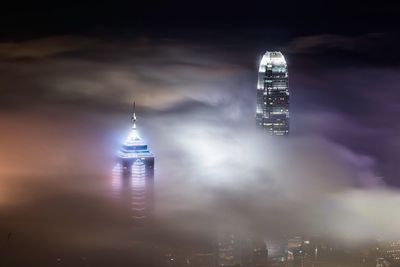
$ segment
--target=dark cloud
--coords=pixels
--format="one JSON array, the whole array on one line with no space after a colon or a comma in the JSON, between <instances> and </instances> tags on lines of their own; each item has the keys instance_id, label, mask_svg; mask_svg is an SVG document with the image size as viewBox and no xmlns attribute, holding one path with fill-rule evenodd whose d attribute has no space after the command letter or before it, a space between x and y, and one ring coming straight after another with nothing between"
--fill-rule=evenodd
<instances>
[{"instance_id":1,"label":"dark cloud","mask_svg":"<svg viewBox=\"0 0 400 267\"><path fill-rule=\"evenodd\" d=\"M63 54L56 56L49 52L59 49L52 39L32 41L20 45L10 53L10 57L21 53L20 50L30 51L31 56L39 54L43 55L38 60L25 62L9 62L5 61L1 64L3 101L30 104L59 101L93 101L113 104L131 100L133 95L144 106L158 107L162 104L175 103L189 99L219 102L224 93L218 90L220 84L230 84L233 89L238 82L243 69L235 62L231 60L221 60L226 53L219 54L205 46L188 45L187 47L168 42L161 44L153 42L149 44L141 40L130 43L111 45L107 44L99 45L97 40L77 42L85 45L73 47L69 50L81 51L87 49L86 43L90 43L94 50L81 54ZM47 44L42 48L37 51L32 43ZM106 58L102 57L102 53L107 54ZM41 54L43 50L50 54ZM110 48L117 52L110 53Z\"/></svg>"},{"instance_id":2,"label":"dark cloud","mask_svg":"<svg viewBox=\"0 0 400 267\"><path fill-rule=\"evenodd\" d=\"M335 34L323 34L319 35L303 36L295 38L289 45L289 50L298 53L319 53L326 52L326 50L347 50L352 51L361 50L365 50L365 46L370 47L375 42L381 41L385 34L379 33L371 34L356 36L347 36Z\"/></svg>"},{"instance_id":3,"label":"dark cloud","mask_svg":"<svg viewBox=\"0 0 400 267\"><path fill-rule=\"evenodd\" d=\"M360 35L348 34L349 35L337 34L321 34L305 36L297 36L290 41L286 49L288 53L292 53L305 58L310 57L314 63L323 62L331 67L327 69L334 68L355 67L359 68L394 67L398 67L400 60L400 55L397 48L399 42L398 33L382 32L364 33Z\"/></svg>"},{"instance_id":4,"label":"dark cloud","mask_svg":"<svg viewBox=\"0 0 400 267\"><path fill-rule=\"evenodd\" d=\"M33 39L24 41L20 41L4 42L0 43L0 58L3 60L14 60L35 59L48 58L54 56L79 50L91 47L95 45L94 40L92 39L80 37L79 38L72 36L59 36L55 37L50 37L38 39Z\"/></svg>"}]
</instances>

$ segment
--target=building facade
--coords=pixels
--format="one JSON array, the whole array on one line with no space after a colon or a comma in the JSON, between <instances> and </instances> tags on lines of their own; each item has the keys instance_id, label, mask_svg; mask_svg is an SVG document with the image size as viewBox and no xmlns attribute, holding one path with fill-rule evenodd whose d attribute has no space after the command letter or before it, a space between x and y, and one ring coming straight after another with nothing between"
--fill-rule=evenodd
<instances>
[{"instance_id":1,"label":"building facade","mask_svg":"<svg viewBox=\"0 0 400 267\"><path fill-rule=\"evenodd\" d=\"M286 60L281 52L271 52L267 51L262 58L259 67L257 89L256 121L258 126L266 131L271 135L289 135L289 93L288 70Z\"/></svg>"},{"instance_id":2,"label":"building facade","mask_svg":"<svg viewBox=\"0 0 400 267\"><path fill-rule=\"evenodd\" d=\"M400 240L382 240L379 245L379 256L390 263L390 266L400 266ZM384 262L382 259L382 263Z\"/></svg>"}]
</instances>

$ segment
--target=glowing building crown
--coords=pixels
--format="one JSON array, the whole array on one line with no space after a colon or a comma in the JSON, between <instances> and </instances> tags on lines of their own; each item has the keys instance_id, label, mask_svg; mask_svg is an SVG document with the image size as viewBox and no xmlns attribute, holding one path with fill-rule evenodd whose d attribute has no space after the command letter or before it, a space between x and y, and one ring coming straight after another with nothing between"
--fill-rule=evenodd
<instances>
[{"instance_id":1,"label":"glowing building crown","mask_svg":"<svg viewBox=\"0 0 400 267\"><path fill-rule=\"evenodd\" d=\"M281 52L277 51L269 52L268 50L263 56L260 63L259 68L259 72L265 72L267 66L282 66L286 67L286 62L285 58Z\"/></svg>"},{"instance_id":2,"label":"glowing building crown","mask_svg":"<svg viewBox=\"0 0 400 267\"><path fill-rule=\"evenodd\" d=\"M131 121L132 119L132 127L126 139L118 153L118 156L123 159L138 159L153 158L153 154L150 152L148 147L144 140L141 139L138 133L136 126L136 125L135 102L133 105L132 116Z\"/></svg>"}]
</instances>

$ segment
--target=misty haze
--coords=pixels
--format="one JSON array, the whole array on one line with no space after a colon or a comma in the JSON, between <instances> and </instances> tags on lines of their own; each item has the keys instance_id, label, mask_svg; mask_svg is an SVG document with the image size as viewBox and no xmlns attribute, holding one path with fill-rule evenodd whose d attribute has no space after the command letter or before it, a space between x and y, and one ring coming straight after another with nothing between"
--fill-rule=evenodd
<instances>
[{"instance_id":1,"label":"misty haze","mask_svg":"<svg viewBox=\"0 0 400 267\"><path fill-rule=\"evenodd\" d=\"M94 6L88 4L59 8L32 6L23 11L11 6L0 20L7 30L0 30L0 266L194 266L198 267L241 266L310 267L341 266L400 267L400 197L398 176L400 169L399 84L400 36L389 20L398 13L395 6L382 5L385 16L368 4L359 11L358 22L351 26L353 12L342 10L341 5L325 8L319 4L309 3L322 11L318 16L305 5L285 3L281 8L289 11L281 16L272 13L268 23L261 19L262 10L252 9L275 7L272 3L245 4L232 7L232 15L215 16L231 3L220 2L197 8L195 4L176 3L171 5L143 4L135 19L116 4ZM380 22L371 27L370 17L376 17ZM92 8L113 21L89 12ZM13 16L20 18L18 24L8 21ZM357 9L358 5L347 2L348 9ZM341 13L341 22L335 23L336 13ZM41 18L27 27L37 14ZM78 18L72 24L70 11ZM177 11L183 4L185 12Z\"/></svg>"}]
</instances>

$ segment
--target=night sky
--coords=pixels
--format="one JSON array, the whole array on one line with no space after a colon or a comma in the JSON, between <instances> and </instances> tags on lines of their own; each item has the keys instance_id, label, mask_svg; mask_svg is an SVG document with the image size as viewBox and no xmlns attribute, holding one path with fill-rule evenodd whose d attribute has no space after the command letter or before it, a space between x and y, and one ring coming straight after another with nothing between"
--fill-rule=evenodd
<instances>
[{"instance_id":1,"label":"night sky","mask_svg":"<svg viewBox=\"0 0 400 267\"><path fill-rule=\"evenodd\" d=\"M124 3L115 1L108 3L87 2L83 4L63 3L7 4L0 9L0 232L4 255L10 266L26 266L26 262L36 262L48 267L66 259L71 264L90 257L94 266L107 266L116 258L122 266L138 259L129 253L137 246L126 233L132 231L129 221L125 220L124 207L113 200L110 183L115 153L130 128L131 105L133 98L137 104L139 131L157 157L155 183L157 245L168 248L168 241L179 243L210 237L216 228L231 228L257 235L295 234L322 235L349 244L359 244L380 236L399 236L400 215L395 212L400 204L399 186L400 160L400 62L398 21L400 10L396 4L383 1L370 3L366 1L239 1L152 1ZM283 51L288 63L290 89L291 135L286 139L269 138L255 129L255 100L258 62L266 51ZM141 241L141 250L148 252L152 241Z\"/></svg>"}]
</instances>

